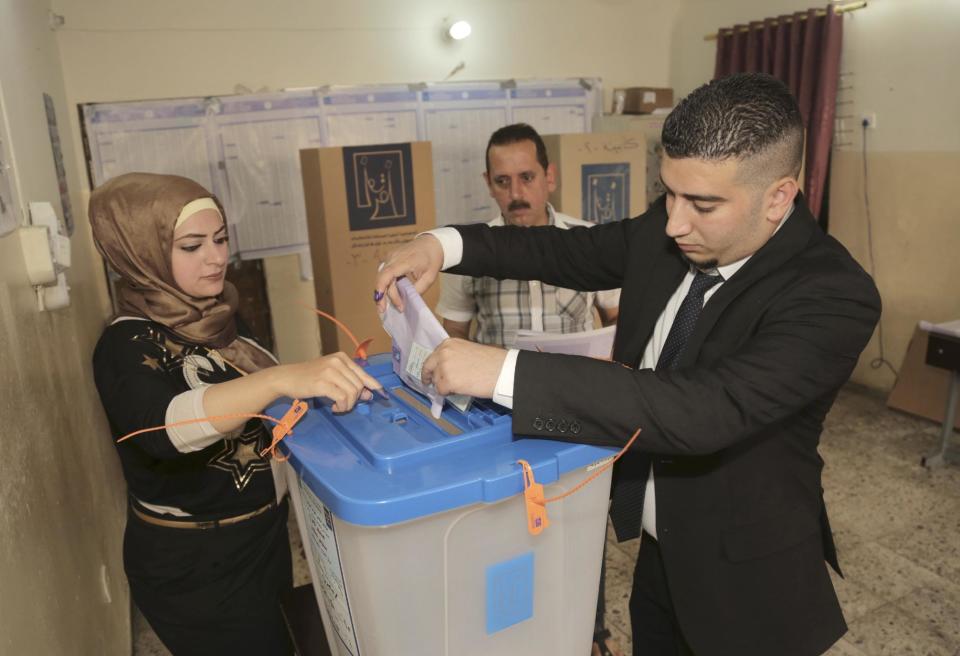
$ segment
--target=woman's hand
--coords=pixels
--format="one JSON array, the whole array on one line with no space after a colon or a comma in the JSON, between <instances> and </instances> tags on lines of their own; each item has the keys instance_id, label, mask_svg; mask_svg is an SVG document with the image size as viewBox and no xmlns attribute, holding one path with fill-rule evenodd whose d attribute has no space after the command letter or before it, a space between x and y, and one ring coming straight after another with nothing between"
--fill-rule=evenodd
<instances>
[{"instance_id":1,"label":"woman's hand","mask_svg":"<svg viewBox=\"0 0 960 656\"><path fill-rule=\"evenodd\" d=\"M333 408L334 412L346 412L352 409L359 397L365 400L372 398L372 390L383 394L381 384L343 353L338 353L298 363L265 368L245 376L207 387L203 397L204 413L210 417L221 417L210 422L220 434L226 434L242 426L248 419L247 414L260 413L278 398L284 396L301 399L318 396L329 398L334 402Z\"/></svg>"},{"instance_id":2,"label":"woman's hand","mask_svg":"<svg viewBox=\"0 0 960 656\"><path fill-rule=\"evenodd\" d=\"M334 401L333 409L336 412L346 412L352 409L358 399L368 400L372 399L372 391L382 392L381 384L341 351L333 354L295 364L283 365L272 369L275 379L275 387L278 396L288 396L293 398L324 397Z\"/></svg>"}]
</instances>

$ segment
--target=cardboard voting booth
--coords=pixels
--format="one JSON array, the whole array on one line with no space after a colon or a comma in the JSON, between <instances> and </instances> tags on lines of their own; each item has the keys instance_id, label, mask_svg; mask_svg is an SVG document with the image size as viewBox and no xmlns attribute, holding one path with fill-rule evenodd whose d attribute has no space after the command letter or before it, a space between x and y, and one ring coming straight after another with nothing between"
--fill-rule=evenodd
<instances>
[{"instance_id":1,"label":"cardboard voting booth","mask_svg":"<svg viewBox=\"0 0 960 656\"><path fill-rule=\"evenodd\" d=\"M660 165L663 151L661 141L661 137L663 126L666 116L660 114L654 115L622 114L618 115L608 114L594 116L592 126L593 132L604 133L639 132L645 135L646 141L646 201L648 206L658 199L665 191L664 187L660 178Z\"/></svg>"},{"instance_id":2,"label":"cardboard voting booth","mask_svg":"<svg viewBox=\"0 0 960 656\"><path fill-rule=\"evenodd\" d=\"M375 338L366 352L373 353L390 351L390 340L383 330L372 299L373 284L377 266L390 251L424 231L435 227L434 188L430 142L414 142L362 146L306 149L300 152L310 249L318 309L333 315L350 328L358 339ZM351 354L354 349L351 340L330 321L320 320L322 350L325 354L341 350ZM436 288L424 294L429 307L435 306L438 292Z\"/></svg>"},{"instance_id":3,"label":"cardboard voting booth","mask_svg":"<svg viewBox=\"0 0 960 656\"><path fill-rule=\"evenodd\" d=\"M560 212L596 223L606 223L641 214L646 208L646 139L640 132L544 135L549 161L556 166L558 174L557 188L550 198L551 203Z\"/></svg>"}]
</instances>

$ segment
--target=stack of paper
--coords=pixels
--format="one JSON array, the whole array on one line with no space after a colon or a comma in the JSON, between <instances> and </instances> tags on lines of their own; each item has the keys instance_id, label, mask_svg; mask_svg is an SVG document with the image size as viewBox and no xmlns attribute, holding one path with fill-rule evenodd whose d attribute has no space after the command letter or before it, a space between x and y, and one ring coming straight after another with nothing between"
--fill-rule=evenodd
<instances>
[{"instance_id":1,"label":"stack of paper","mask_svg":"<svg viewBox=\"0 0 960 656\"><path fill-rule=\"evenodd\" d=\"M616 326L610 326L600 329L575 333L557 334L526 330L519 330L514 346L519 349L593 357L603 359L610 359L612 352Z\"/></svg>"}]
</instances>

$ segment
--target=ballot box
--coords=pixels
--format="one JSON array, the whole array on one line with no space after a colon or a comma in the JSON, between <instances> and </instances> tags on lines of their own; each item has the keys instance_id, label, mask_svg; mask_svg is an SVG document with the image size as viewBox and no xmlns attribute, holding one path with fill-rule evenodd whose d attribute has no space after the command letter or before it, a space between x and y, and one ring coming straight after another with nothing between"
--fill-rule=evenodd
<instances>
[{"instance_id":1,"label":"ballot box","mask_svg":"<svg viewBox=\"0 0 960 656\"><path fill-rule=\"evenodd\" d=\"M447 405L437 420L430 415L430 401L404 385L393 371L391 353L370 357L365 368L382 383L389 397L361 403L350 413L334 414L327 404L316 400L280 447L288 459L283 467L304 545L323 626L332 652L339 656L467 655L582 656L590 652L604 539L611 476L609 468L579 490L548 506L548 526L535 536L528 529L523 470L517 461L526 460L548 498L570 490L615 456L612 449L512 435L509 411L491 402L475 400L465 413ZM278 419L289 409L289 401L277 403L266 411Z\"/></svg>"}]
</instances>

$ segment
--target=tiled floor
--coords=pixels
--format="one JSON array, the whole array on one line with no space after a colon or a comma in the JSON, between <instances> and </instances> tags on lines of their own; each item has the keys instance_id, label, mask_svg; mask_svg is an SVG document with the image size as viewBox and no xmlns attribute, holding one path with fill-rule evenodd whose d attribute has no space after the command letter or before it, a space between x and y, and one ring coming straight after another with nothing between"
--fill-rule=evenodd
<instances>
[{"instance_id":1,"label":"tiled floor","mask_svg":"<svg viewBox=\"0 0 960 656\"><path fill-rule=\"evenodd\" d=\"M918 465L922 456L936 449L940 427L887 409L880 397L851 386L842 392L827 421L820 450L825 461L824 486L845 579L833 578L851 631L829 652L829 656L960 656L960 465L929 472ZM626 655L631 652L627 602L638 541L618 543L608 538L607 618L609 627ZM141 617L135 620L135 656L168 655ZM310 580L296 530L291 526L296 584Z\"/></svg>"}]
</instances>

